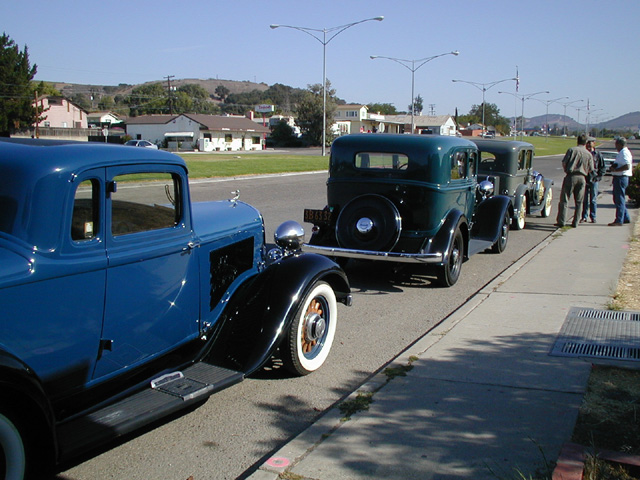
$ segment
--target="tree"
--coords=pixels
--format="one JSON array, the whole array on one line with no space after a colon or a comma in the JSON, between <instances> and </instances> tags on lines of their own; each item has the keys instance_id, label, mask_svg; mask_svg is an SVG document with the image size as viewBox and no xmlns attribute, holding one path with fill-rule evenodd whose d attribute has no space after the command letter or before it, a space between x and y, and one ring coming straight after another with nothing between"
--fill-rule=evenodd
<instances>
[{"instance_id":1,"label":"tree","mask_svg":"<svg viewBox=\"0 0 640 480\"><path fill-rule=\"evenodd\" d=\"M4 33L0 36L0 136L7 136L16 131L28 128L34 124L36 117L36 110L33 105L34 99L31 88L31 82L37 71L37 65L30 66L27 47L25 46L21 53L14 41Z\"/></svg>"},{"instance_id":2,"label":"tree","mask_svg":"<svg viewBox=\"0 0 640 480\"><path fill-rule=\"evenodd\" d=\"M396 115L397 111L395 107L391 104L387 103L372 103L367 105L369 113L374 113L384 115Z\"/></svg>"},{"instance_id":3,"label":"tree","mask_svg":"<svg viewBox=\"0 0 640 480\"><path fill-rule=\"evenodd\" d=\"M218 85L220 86L217 86L214 92L220 99L224 101L225 98L229 95L230 91L228 88L223 85Z\"/></svg>"},{"instance_id":4,"label":"tree","mask_svg":"<svg viewBox=\"0 0 640 480\"><path fill-rule=\"evenodd\" d=\"M323 119L323 88L321 84L308 85L308 90L298 105L296 122L311 145L322 145ZM326 131L325 135L326 145L330 144L333 138L331 131L331 126L333 125L336 108L335 97L335 90L331 89L329 80L326 80Z\"/></svg>"},{"instance_id":5,"label":"tree","mask_svg":"<svg viewBox=\"0 0 640 480\"><path fill-rule=\"evenodd\" d=\"M151 114L168 113L167 98L165 87L160 83L153 83L139 86L133 89L129 97L128 102L131 116Z\"/></svg>"},{"instance_id":6,"label":"tree","mask_svg":"<svg viewBox=\"0 0 640 480\"><path fill-rule=\"evenodd\" d=\"M415 97L413 106L414 110L414 115L420 115L423 110L423 100L420 94L419 96ZM408 108L409 114L411 111L412 105L409 105Z\"/></svg>"}]
</instances>

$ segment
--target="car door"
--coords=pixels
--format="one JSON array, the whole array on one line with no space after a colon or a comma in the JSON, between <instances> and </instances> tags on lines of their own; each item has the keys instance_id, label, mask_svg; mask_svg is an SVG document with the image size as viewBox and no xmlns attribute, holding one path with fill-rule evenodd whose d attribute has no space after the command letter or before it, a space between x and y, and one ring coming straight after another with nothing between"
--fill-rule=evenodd
<instances>
[{"instance_id":1,"label":"car door","mask_svg":"<svg viewBox=\"0 0 640 480\"><path fill-rule=\"evenodd\" d=\"M475 203L475 188L476 180L477 158L477 153L466 149L461 149L454 152L452 156L451 173L451 186L456 190L455 200L456 208L463 212L468 219L472 219Z\"/></svg>"},{"instance_id":2,"label":"car door","mask_svg":"<svg viewBox=\"0 0 640 480\"><path fill-rule=\"evenodd\" d=\"M199 336L199 291L197 249L190 222L186 175L179 167L160 166L142 167L115 167L107 169L106 242L108 265L106 283L105 312L100 351L94 374L96 379L139 365Z\"/></svg>"}]
</instances>

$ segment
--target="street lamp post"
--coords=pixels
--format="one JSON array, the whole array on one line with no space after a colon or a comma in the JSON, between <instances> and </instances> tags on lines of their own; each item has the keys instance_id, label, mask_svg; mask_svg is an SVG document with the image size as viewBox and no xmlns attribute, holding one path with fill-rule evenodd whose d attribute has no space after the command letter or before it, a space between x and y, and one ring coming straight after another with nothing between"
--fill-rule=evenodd
<instances>
[{"instance_id":1,"label":"street lamp post","mask_svg":"<svg viewBox=\"0 0 640 480\"><path fill-rule=\"evenodd\" d=\"M508 94L520 99L521 99L521 130L524 135L524 105L525 101L530 99L536 95L545 93L546 94L551 93L548 91L543 91L537 92L530 94L518 94L510 92L505 92L499 91L498 94ZM521 137L522 140L522 134Z\"/></svg>"},{"instance_id":2,"label":"street lamp post","mask_svg":"<svg viewBox=\"0 0 640 480\"><path fill-rule=\"evenodd\" d=\"M575 103L581 102L585 101L581 99L579 100L575 100L570 102L562 103L561 104L564 108L563 120L564 124L564 134L566 135L568 134L567 130L566 121L566 111L567 107Z\"/></svg>"},{"instance_id":3,"label":"street lamp post","mask_svg":"<svg viewBox=\"0 0 640 480\"><path fill-rule=\"evenodd\" d=\"M546 114L545 118L546 130L546 135L548 138L549 134L548 113L549 109L549 105L554 103L560 100L570 98L565 96L566 97L561 97L551 100L541 100L536 98L532 99L540 102L546 105Z\"/></svg>"},{"instance_id":4,"label":"street lamp post","mask_svg":"<svg viewBox=\"0 0 640 480\"><path fill-rule=\"evenodd\" d=\"M411 71L412 75L411 92L411 133L414 134L415 119L414 121L415 110L414 87L415 83L414 79L416 71L425 64L436 58L448 55L452 55L456 56L460 53L457 51L453 51L419 59L411 60L390 57L375 55L370 56L371 59L386 59L391 60L401 65Z\"/></svg>"},{"instance_id":5,"label":"street lamp post","mask_svg":"<svg viewBox=\"0 0 640 480\"><path fill-rule=\"evenodd\" d=\"M452 80L452 82L457 83L466 83L471 85L481 90L482 92L482 131L483 137L485 132L485 92L494 86L498 84L503 82L512 80L517 81L517 77L510 78L486 83L474 82L462 80Z\"/></svg>"},{"instance_id":6,"label":"street lamp post","mask_svg":"<svg viewBox=\"0 0 640 480\"><path fill-rule=\"evenodd\" d=\"M326 47L328 43L340 33L349 28L362 23L370 21L381 21L385 18L382 16L378 16L343 25L322 29L318 29L287 25L270 24L270 29L283 28L288 28L298 30L309 35L319 41L323 46L323 118L322 141L322 156L326 156ZM322 32L322 36L318 35ZM327 34L331 35L327 38Z\"/></svg>"}]
</instances>

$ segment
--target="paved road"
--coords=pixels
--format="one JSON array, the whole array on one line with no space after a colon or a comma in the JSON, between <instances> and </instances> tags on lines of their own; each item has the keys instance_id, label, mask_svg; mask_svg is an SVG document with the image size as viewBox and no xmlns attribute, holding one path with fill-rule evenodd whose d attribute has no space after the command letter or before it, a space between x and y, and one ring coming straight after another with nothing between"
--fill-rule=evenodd
<instances>
[{"instance_id":1,"label":"paved road","mask_svg":"<svg viewBox=\"0 0 640 480\"><path fill-rule=\"evenodd\" d=\"M561 172L557 156L537 160L536 169L556 181L554 211L551 218L529 217L526 230L511 233L507 249L502 255L478 254L464 264L461 280L451 289L433 288L432 278L425 270L409 269L394 273L387 267L372 263L357 263L348 271L354 294L354 307L342 307L335 345L327 362L320 371L304 378L289 378L278 369L277 362L268 370L210 398L205 404L170 421L165 421L123 443L69 467L56 478L62 480L133 479L194 480L243 478L273 452L304 429L332 405L353 391L375 372L453 311L475 292L554 231L555 212ZM326 172L285 176L192 182L192 196L194 200L229 198L231 190L241 189L241 199L258 207L264 216L269 240L279 222L292 218L301 221L303 207L319 208L324 207Z\"/></svg>"}]
</instances>

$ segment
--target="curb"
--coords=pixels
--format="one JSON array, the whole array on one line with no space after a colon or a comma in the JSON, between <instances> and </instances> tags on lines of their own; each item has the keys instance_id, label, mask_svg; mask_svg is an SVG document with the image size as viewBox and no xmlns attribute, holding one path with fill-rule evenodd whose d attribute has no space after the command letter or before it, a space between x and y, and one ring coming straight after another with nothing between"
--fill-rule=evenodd
<instances>
[{"instance_id":1,"label":"curb","mask_svg":"<svg viewBox=\"0 0 640 480\"><path fill-rule=\"evenodd\" d=\"M432 328L414 343L404 350L352 393L328 410L314 423L266 460L254 473L247 477L247 480L278 480L279 476L290 468L298 464L319 445L344 424L338 405L346 401L355 400L359 394L368 393L374 394L391 383L392 379L383 372L389 368L402 368L411 362L411 357L420 355L436 344L452 329L481 304L504 283L534 258L555 239L556 230L514 263L489 282L453 312Z\"/></svg>"}]
</instances>

